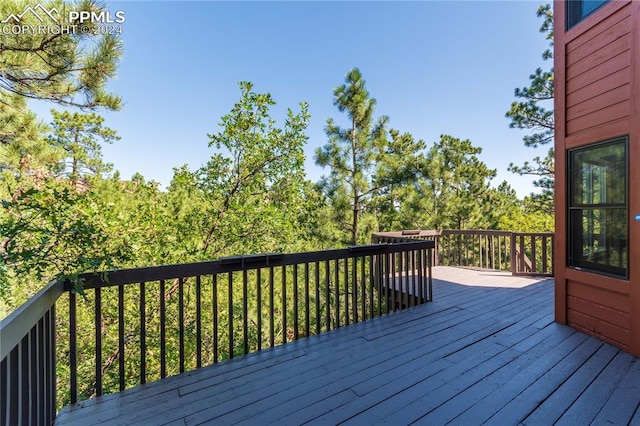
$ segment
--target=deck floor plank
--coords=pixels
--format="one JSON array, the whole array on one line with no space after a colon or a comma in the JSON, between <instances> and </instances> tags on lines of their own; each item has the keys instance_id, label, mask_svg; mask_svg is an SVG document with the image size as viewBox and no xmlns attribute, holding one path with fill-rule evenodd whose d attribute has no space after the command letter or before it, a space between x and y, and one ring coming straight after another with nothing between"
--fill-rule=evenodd
<instances>
[{"instance_id":1,"label":"deck floor plank","mask_svg":"<svg viewBox=\"0 0 640 426\"><path fill-rule=\"evenodd\" d=\"M106 424L246 424L370 424L497 424L501 425L554 423L569 424L640 424L640 360L580 332L553 322L553 282L511 276L507 273L437 266L434 271L434 302L252 354L133 388L117 394L91 399L63 409L56 420L57 425Z\"/></svg>"},{"instance_id":2,"label":"deck floor plank","mask_svg":"<svg viewBox=\"0 0 640 426\"><path fill-rule=\"evenodd\" d=\"M574 403L578 398L589 386L606 366L609 364L619 351L618 349L610 345L602 345L599 349L552 394L531 415L524 419L523 423L526 425L549 424L555 424Z\"/></svg>"}]
</instances>

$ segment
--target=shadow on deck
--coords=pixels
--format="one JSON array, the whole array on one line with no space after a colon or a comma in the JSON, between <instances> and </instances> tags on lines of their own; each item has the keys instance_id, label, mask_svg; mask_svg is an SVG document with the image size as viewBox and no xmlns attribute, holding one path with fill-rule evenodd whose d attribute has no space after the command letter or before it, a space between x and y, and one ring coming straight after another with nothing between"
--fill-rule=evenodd
<instances>
[{"instance_id":1,"label":"shadow on deck","mask_svg":"<svg viewBox=\"0 0 640 426\"><path fill-rule=\"evenodd\" d=\"M592 337L553 322L553 281L511 276L506 273L447 267L434 267L433 302L318 335L113 394L92 399L64 408L58 415L56 424L214 424L301 424L307 422L327 424L421 423L426 424L551 424L557 421L564 424L640 424L640 363L638 359Z\"/></svg>"}]
</instances>

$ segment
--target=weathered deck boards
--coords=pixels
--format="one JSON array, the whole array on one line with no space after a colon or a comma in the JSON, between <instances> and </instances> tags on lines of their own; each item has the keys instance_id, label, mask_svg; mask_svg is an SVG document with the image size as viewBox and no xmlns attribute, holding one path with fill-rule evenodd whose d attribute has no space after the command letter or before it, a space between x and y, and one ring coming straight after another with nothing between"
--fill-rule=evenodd
<instances>
[{"instance_id":1,"label":"weathered deck boards","mask_svg":"<svg viewBox=\"0 0 640 426\"><path fill-rule=\"evenodd\" d=\"M307 422L326 424L446 424L470 425L486 423L499 425L518 424L640 424L640 363L637 359L591 337L553 322L553 283L491 272L437 266L434 270L434 302L212 366L67 407L60 412L56 423L60 425L115 424L300 424Z\"/></svg>"}]
</instances>

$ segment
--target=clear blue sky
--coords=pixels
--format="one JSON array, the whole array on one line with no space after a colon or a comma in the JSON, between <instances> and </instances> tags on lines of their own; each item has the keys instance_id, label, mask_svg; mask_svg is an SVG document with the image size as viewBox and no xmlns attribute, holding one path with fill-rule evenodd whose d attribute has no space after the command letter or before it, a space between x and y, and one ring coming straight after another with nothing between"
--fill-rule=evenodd
<instances>
[{"instance_id":1,"label":"clear blue sky","mask_svg":"<svg viewBox=\"0 0 640 426\"><path fill-rule=\"evenodd\" d=\"M523 1L321 2L199 2L107 1L107 10L127 13L122 36L125 49L117 77L108 87L123 97L124 109L117 113L105 112L106 125L117 130L123 139L104 149L104 156L127 179L137 172L166 186L172 178L172 168L187 163L193 171L211 156L207 134L217 132L220 119L240 97L237 81L252 81L256 92L269 92L277 103L271 115L281 121L288 106L296 110L299 102L308 101L311 115L306 163L307 177L315 181L326 171L314 165L314 150L327 142L323 129L327 118L344 119L332 104L332 90L343 83L345 74L353 67L360 67L372 96L377 99L377 114L390 116L390 126L432 144L442 133L469 139L484 150L480 158L499 173L494 183L507 179L522 197L533 190L531 177L520 177L506 171L510 161L518 164L546 151L523 147L521 131L509 129L505 113L513 99L513 89L527 84L529 74L538 66L550 67L540 56L548 43L538 31L542 20L535 15L540 2ZM52 105L35 108L40 113Z\"/></svg>"}]
</instances>

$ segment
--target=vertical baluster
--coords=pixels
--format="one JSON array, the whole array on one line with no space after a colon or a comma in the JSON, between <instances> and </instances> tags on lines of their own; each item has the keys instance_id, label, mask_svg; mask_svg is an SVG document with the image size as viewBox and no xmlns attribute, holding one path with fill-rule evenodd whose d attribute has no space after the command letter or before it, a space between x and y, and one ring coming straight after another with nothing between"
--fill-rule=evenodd
<instances>
[{"instance_id":1,"label":"vertical baluster","mask_svg":"<svg viewBox=\"0 0 640 426\"><path fill-rule=\"evenodd\" d=\"M292 265L293 271L293 330L293 340L297 340L299 336L299 326L298 321L299 317L298 304L298 264Z\"/></svg>"},{"instance_id":2,"label":"vertical baluster","mask_svg":"<svg viewBox=\"0 0 640 426\"><path fill-rule=\"evenodd\" d=\"M219 335L218 327L219 329L218 306L218 288L217 281L218 274L213 272L212 277L212 320L213 336L212 334L213 342L213 362L214 364L218 362L218 358L219 348L218 349L219 341L218 337Z\"/></svg>"},{"instance_id":3,"label":"vertical baluster","mask_svg":"<svg viewBox=\"0 0 640 426\"><path fill-rule=\"evenodd\" d=\"M29 412L29 420L31 424L37 424L39 411L37 406L38 400L38 378L37 374L38 370L37 351L38 350L37 343L37 322L29 332L29 357L27 365L29 369L28 373L30 381L29 386L28 404Z\"/></svg>"},{"instance_id":4,"label":"vertical baluster","mask_svg":"<svg viewBox=\"0 0 640 426\"><path fill-rule=\"evenodd\" d=\"M233 272L228 272L228 286L227 290L228 296L228 343L229 359L232 359L234 355L234 338L233 319L234 315L233 298Z\"/></svg>"},{"instance_id":5,"label":"vertical baluster","mask_svg":"<svg viewBox=\"0 0 640 426\"><path fill-rule=\"evenodd\" d=\"M184 320L184 280L182 277L178 279L178 310L179 320L178 318L179 326L179 369L180 373L185 372L185 351Z\"/></svg>"},{"instance_id":6,"label":"vertical baluster","mask_svg":"<svg viewBox=\"0 0 640 426\"><path fill-rule=\"evenodd\" d=\"M366 282L365 267L365 261L366 257L362 257L360 262L361 266L361 275L360 279L361 289L361 304L362 320L366 320L366 298L367 294L366 289L366 285L365 280Z\"/></svg>"},{"instance_id":7,"label":"vertical baluster","mask_svg":"<svg viewBox=\"0 0 640 426\"><path fill-rule=\"evenodd\" d=\"M45 407L46 411L46 423L50 424L53 422L57 408L56 399L56 340L56 325L55 305L53 305L45 317L45 359L49 360L49 364L45 366L45 370L47 391L46 390L47 395Z\"/></svg>"},{"instance_id":8,"label":"vertical baluster","mask_svg":"<svg viewBox=\"0 0 640 426\"><path fill-rule=\"evenodd\" d=\"M46 388L47 390L46 369L45 364L47 360L46 356L45 335L46 331L45 320L48 315L48 311L38 322L38 346L39 350L38 361L38 404L37 408L39 413L39 424L47 424ZM2 397L1 400L6 401L6 397ZM5 382L0 380L0 384ZM0 418L5 419L2 415Z\"/></svg>"},{"instance_id":9,"label":"vertical baluster","mask_svg":"<svg viewBox=\"0 0 640 426\"><path fill-rule=\"evenodd\" d=\"M286 282L286 265L283 265L282 268L282 323L283 343L287 343L287 315Z\"/></svg>"},{"instance_id":10,"label":"vertical baluster","mask_svg":"<svg viewBox=\"0 0 640 426\"><path fill-rule=\"evenodd\" d=\"M258 268L256 272L256 280L257 316L257 349L259 352L262 348L262 311L261 278L261 268Z\"/></svg>"},{"instance_id":11,"label":"vertical baluster","mask_svg":"<svg viewBox=\"0 0 640 426\"><path fill-rule=\"evenodd\" d=\"M28 367L29 361L29 336L27 333L21 340L18 346L18 368L16 372L18 376L20 390L18 400L18 406L16 407L19 411L19 423L29 424L29 371Z\"/></svg>"},{"instance_id":12,"label":"vertical baluster","mask_svg":"<svg viewBox=\"0 0 640 426\"><path fill-rule=\"evenodd\" d=\"M352 260L352 285L351 283L352 291L352 300L353 322L355 323L359 322L358 313L358 288L357 265L358 257L354 257Z\"/></svg>"},{"instance_id":13,"label":"vertical baluster","mask_svg":"<svg viewBox=\"0 0 640 426\"><path fill-rule=\"evenodd\" d=\"M424 303L425 299L423 267L423 262L424 250L422 249L417 251L417 261L415 267L414 273L417 274L417 282L418 288L417 292L418 302L420 304Z\"/></svg>"},{"instance_id":14,"label":"vertical baluster","mask_svg":"<svg viewBox=\"0 0 640 426\"><path fill-rule=\"evenodd\" d=\"M120 391L124 390L125 386L125 362L124 330L124 285L120 284L118 287L118 346L119 358L118 356L119 364L119 389Z\"/></svg>"},{"instance_id":15,"label":"vertical baluster","mask_svg":"<svg viewBox=\"0 0 640 426\"><path fill-rule=\"evenodd\" d=\"M95 388L96 396L102 395L102 330L101 307L101 288L98 284L94 291L95 304L94 311L95 346L95 378L96 384Z\"/></svg>"},{"instance_id":16,"label":"vertical baluster","mask_svg":"<svg viewBox=\"0 0 640 426\"><path fill-rule=\"evenodd\" d=\"M383 292L385 300L385 310L387 314L390 312L390 292L389 294L391 282L390 271L390 265L391 253L385 253L383 258L384 262L382 266L383 288Z\"/></svg>"},{"instance_id":17,"label":"vertical baluster","mask_svg":"<svg viewBox=\"0 0 640 426\"><path fill-rule=\"evenodd\" d=\"M548 273L547 262L547 255L548 257L547 250L547 237L543 235L541 238L542 240L542 271L545 275L546 274Z\"/></svg>"},{"instance_id":18,"label":"vertical baluster","mask_svg":"<svg viewBox=\"0 0 640 426\"><path fill-rule=\"evenodd\" d=\"M525 251L524 234L521 234L520 237L520 263L520 268L519 272L526 272L525 257Z\"/></svg>"},{"instance_id":19,"label":"vertical baluster","mask_svg":"<svg viewBox=\"0 0 640 426\"><path fill-rule=\"evenodd\" d=\"M306 336L311 336L310 325L310 305L309 307L310 302L309 275L309 264L305 262L304 267L305 278L304 289L305 311L305 332Z\"/></svg>"},{"instance_id":20,"label":"vertical baluster","mask_svg":"<svg viewBox=\"0 0 640 426\"><path fill-rule=\"evenodd\" d=\"M160 282L160 288L159 286L160 294L160 362L161 378L165 378L167 374L166 367L166 309L165 286L165 281L163 278Z\"/></svg>"},{"instance_id":21,"label":"vertical baluster","mask_svg":"<svg viewBox=\"0 0 640 426\"><path fill-rule=\"evenodd\" d=\"M274 268L272 265L269 269L269 304L270 308L269 317L269 331L270 335L269 339L270 347L274 347L275 343L275 333L274 314L275 308L274 303Z\"/></svg>"},{"instance_id":22,"label":"vertical baluster","mask_svg":"<svg viewBox=\"0 0 640 426\"><path fill-rule=\"evenodd\" d=\"M77 402L77 351L76 326L77 328L76 319L76 297L75 293L71 292L69 294L69 334L70 350L69 354L70 372L70 396L72 404Z\"/></svg>"},{"instance_id":23,"label":"vertical baluster","mask_svg":"<svg viewBox=\"0 0 640 426\"><path fill-rule=\"evenodd\" d=\"M468 234L464 234L463 239L464 237L465 257L465 264L466 266L470 266L472 261L471 257L469 255L469 245L470 247L469 240L469 236ZM471 236L472 241L471 243L471 247L473 247L473 240L474 238L472 234Z\"/></svg>"},{"instance_id":24,"label":"vertical baluster","mask_svg":"<svg viewBox=\"0 0 640 426\"><path fill-rule=\"evenodd\" d=\"M377 293L377 311L379 316L383 315L382 314L382 299L384 284L384 255L374 255L376 259L376 273L378 277L376 283L377 289L376 287Z\"/></svg>"},{"instance_id":25,"label":"vertical baluster","mask_svg":"<svg viewBox=\"0 0 640 426\"><path fill-rule=\"evenodd\" d=\"M410 261L411 251L403 251L403 260L404 272L406 284L406 290L405 307L412 306L410 301L412 294L411 282L410 269Z\"/></svg>"},{"instance_id":26,"label":"vertical baluster","mask_svg":"<svg viewBox=\"0 0 640 426\"><path fill-rule=\"evenodd\" d=\"M344 301L345 309L345 325L350 325L349 298L349 259L345 257L344 262L344 297L345 303Z\"/></svg>"},{"instance_id":27,"label":"vertical baluster","mask_svg":"<svg viewBox=\"0 0 640 426\"><path fill-rule=\"evenodd\" d=\"M38 369L36 340L37 328L37 322L26 335L27 342L27 351L25 351L27 362L25 368L28 380L25 380L22 385L26 387L26 407L29 423L34 424L38 422L38 410L36 409L38 398L36 391L38 388L38 378L37 369Z\"/></svg>"},{"instance_id":28,"label":"vertical baluster","mask_svg":"<svg viewBox=\"0 0 640 426\"><path fill-rule=\"evenodd\" d=\"M416 256L420 253L413 250L410 253L410 270L412 286L411 299L411 306L415 306L416 302L416 299L418 295L417 286L416 265Z\"/></svg>"},{"instance_id":29,"label":"vertical baluster","mask_svg":"<svg viewBox=\"0 0 640 426\"><path fill-rule=\"evenodd\" d=\"M7 373L9 377L8 383L9 403L6 405L9 412L9 418L8 425L15 425L19 424L19 414L18 410L19 404L19 396L18 392L19 386L19 349L20 343L13 349L7 357L8 361L7 366Z\"/></svg>"},{"instance_id":30,"label":"vertical baluster","mask_svg":"<svg viewBox=\"0 0 640 426\"><path fill-rule=\"evenodd\" d=\"M146 383L146 284L143 280L140 284L140 296L139 300L140 322L140 383L142 384Z\"/></svg>"},{"instance_id":31,"label":"vertical baluster","mask_svg":"<svg viewBox=\"0 0 640 426\"><path fill-rule=\"evenodd\" d=\"M245 355L249 352L248 341L248 271L243 267L242 275L243 279L243 301L242 299L243 309L243 352Z\"/></svg>"},{"instance_id":32,"label":"vertical baluster","mask_svg":"<svg viewBox=\"0 0 640 426\"><path fill-rule=\"evenodd\" d=\"M537 272L537 266L536 261L537 263L536 254L536 239L534 234L531 234L530 239L531 237L531 257L532 271L530 271L534 273Z\"/></svg>"},{"instance_id":33,"label":"vertical baluster","mask_svg":"<svg viewBox=\"0 0 640 426\"><path fill-rule=\"evenodd\" d=\"M339 281L339 262L337 258L335 261L335 269L334 273L335 277L335 328L340 328L340 304Z\"/></svg>"},{"instance_id":34,"label":"vertical baluster","mask_svg":"<svg viewBox=\"0 0 640 426\"><path fill-rule=\"evenodd\" d=\"M508 271L511 266L509 262L513 263L516 260L511 257L511 249L512 241L516 240L512 240L513 236L505 236L504 239L504 250L505 266L505 270L507 270Z\"/></svg>"},{"instance_id":35,"label":"vertical baluster","mask_svg":"<svg viewBox=\"0 0 640 426\"><path fill-rule=\"evenodd\" d=\"M433 290L432 283L432 266L431 262L430 249L427 249L427 257L428 277L428 301L432 301L433 300L432 291Z\"/></svg>"},{"instance_id":36,"label":"vertical baluster","mask_svg":"<svg viewBox=\"0 0 640 426\"><path fill-rule=\"evenodd\" d=\"M327 259L325 262L325 279L326 287L325 285L326 309L325 313L326 319L326 331L329 331L331 329L330 320L331 307L330 292L330 263Z\"/></svg>"},{"instance_id":37,"label":"vertical baluster","mask_svg":"<svg viewBox=\"0 0 640 426\"><path fill-rule=\"evenodd\" d=\"M406 277L404 273L404 263L406 252L400 251L402 252L397 252L397 258L398 266L397 264L398 276L398 301L398 309L403 309L407 306L405 302L407 295L407 286Z\"/></svg>"},{"instance_id":38,"label":"vertical baluster","mask_svg":"<svg viewBox=\"0 0 640 426\"><path fill-rule=\"evenodd\" d=\"M404 308L411 306L411 278L409 274L409 267L411 264L410 255L411 257L411 252L409 251L402 252L404 277L406 290L404 300Z\"/></svg>"},{"instance_id":39,"label":"vertical baluster","mask_svg":"<svg viewBox=\"0 0 640 426\"><path fill-rule=\"evenodd\" d=\"M396 286L396 272L397 268L396 261L396 253L392 251L391 256L391 264L390 262L391 269L390 273L391 277L391 300L392 298L391 308L394 312L396 309L396 295L397 291Z\"/></svg>"},{"instance_id":40,"label":"vertical baluster","mask_svg":"<svg viewBox=\"0 0 640 426\"><path fill-rule=\"evenodd\" d=\"M321 332L321 325L320 290L320 278L319 263L317 260L315 263L314 275L315 277L315 295L316 301L315 305L316 311L315 309L316 316L315 333L318 334Z\"/></svg>"},{"instance_id":41,"label":"vertical baluster","mask_svg":"<svg viewBox=\"0 0 640 426\"><path fill-rule=\"evenodd\" d=\"M196 368L201 368L202 364L202 315L201 304L202 300L201 295L201 277L199 274L196 278L196 344Z\"/></svg>"},{"instance_id":42,"label":"vertical baluster","mask_svg":"<svg viewBox=\"0 0 640 426\"><path fill-rule=\"evenodd\" d=\"M0 402L2 402L0 405L0 419L3 425L10 424L8 417L10 406L7 399L9 394L10 377L9 364L10 356L8 356L0 362Z\"/></svg>"},{"instance_id":43,"label":"vertical baluster","mask_svg":"<svg viewBox=\"0 0 640 426\"><path fill-rule=\"evenodd\" d=\"M368 288L369 298L368 296L369 304L369 318L374 318L374 310L375 306L374 299L374 259L374 255L370 255L368 265L369 263L369 273Z\"/></svg>"}]
</instances>

